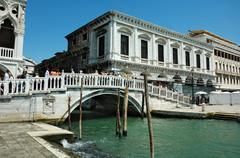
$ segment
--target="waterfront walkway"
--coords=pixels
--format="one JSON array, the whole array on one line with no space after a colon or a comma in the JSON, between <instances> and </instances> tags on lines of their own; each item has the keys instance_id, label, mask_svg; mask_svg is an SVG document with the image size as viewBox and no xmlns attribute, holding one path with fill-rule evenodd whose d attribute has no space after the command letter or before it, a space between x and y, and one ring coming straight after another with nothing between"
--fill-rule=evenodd
<instances>
[{"instance_id":1,"label":"waterfront walkway","mask_svg":"<svg viewBox=\"0 0 240 158\"><path fill-rule=\"evenodd\" d=\"M226 117L226 120L229 115L229 118L240 118L240 107L239 105L235 106L225 105L214 105L216 106L210 105L205 105L204 110L203 112L203 106L194 106L194 108L189 107L185 106L177 106L173 104L171 105L166 105L156 106L152 106L153 113L161 115L179 116L193 117L201 118L209 115L210 114Z\"/></svg>"},{"instance_id":2,"label":"waterfront walkway","mask_svg":"<svg viewBox=\"0 0 240 158\"><path fill-rule=\"evenodd\" d=\"M46 124L40 123L0 123L0 157L5 158L5 157L18 158L47 158L64 157L62 158L68 157L65 153L55 148L45 140L41 138L42 136L59 135L59 134L64 135L71 135L72 133L68 131Z\"/></svg>"}]
</instances>

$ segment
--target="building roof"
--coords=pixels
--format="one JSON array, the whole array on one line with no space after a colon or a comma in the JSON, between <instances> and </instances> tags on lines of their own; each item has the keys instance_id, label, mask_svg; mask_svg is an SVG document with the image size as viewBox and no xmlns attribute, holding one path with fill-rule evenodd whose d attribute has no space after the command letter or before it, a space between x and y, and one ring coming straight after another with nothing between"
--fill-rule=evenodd
<instances>
[{"instance_id":1,"label":"building roof","mask_svg":"<svg viewBox=\"0 0 240 158\"><path fill-rule=\"evenodd\" d=\"M91 21L85 25L84 25L71 33L64 37L68 39L74 35L78 34L78 33L88 29L102 22L106 21L110 21L111 19L112 18L116 20L126 22L133 25L137 26L144 29L148 29L150 31L156 32L161 34L175 38L181 39L183 41L191 43L212 49L213 47L207 43L205 42L203 42L191 37L191 36L176 32L165 28L147 21L141 19L136 17L127 15L127 14L116 11L109 11Z\"/></svg>"},{"instance_id":2,"label":"building roof","mask_svg":"<svg viewBox=\"0 0 240 158\"><path fill-rule=\"evenodd\" d=\"M193 37L198 35L205 34L206 34L213 37L228 43L230 44L237 45L237 44L220 36L210 32L211 31L203 30L191 30L189 34L189 36Z\"/></svg>"}]
</instances>

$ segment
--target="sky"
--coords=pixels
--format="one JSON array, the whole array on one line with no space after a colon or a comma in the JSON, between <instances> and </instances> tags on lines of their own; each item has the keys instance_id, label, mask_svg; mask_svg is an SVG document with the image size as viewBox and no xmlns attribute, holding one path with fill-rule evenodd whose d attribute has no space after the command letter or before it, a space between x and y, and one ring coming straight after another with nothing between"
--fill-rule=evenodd
<instances>
[{"instance_id":1,"label":"sky","mask_svg":"<svg viewBox=\"0 0 240 158\"><path fill-rule=\"evenodd\" d=\"M27 4L25 24L24 52L24 56L32 59L38 63L45 59L52 57L56 52L60 51L67 50L67 43L65 36L91 20L110 10L116 10L147 21L177 32L184 34L188 33L188 30L193 30L204 29L221 36L240 45L240 0L27 0Z\"/></svg>"}]
</instances>

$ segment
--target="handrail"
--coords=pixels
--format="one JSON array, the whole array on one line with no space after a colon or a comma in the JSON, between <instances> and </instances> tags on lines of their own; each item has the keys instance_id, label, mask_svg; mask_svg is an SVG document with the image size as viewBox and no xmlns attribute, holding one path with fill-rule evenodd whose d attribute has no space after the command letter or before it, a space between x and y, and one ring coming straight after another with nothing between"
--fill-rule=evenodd
<instances>
[{"instance_id":1,"label":"handrail","mask_svg":"<svg viewBox=\"0 0 240 158\"><path fill-rule=\"evenodd\" d=\"M62 73L61 76L37 77L32 77L25 79L10 79L6 81L0 81L0 96L19 95L28 95L34 93L39 93L55 91L60 90L65 90L68 88L79 88L81 84L82 79L84 88L117 88L124 89L127 84L130 90L140 91L144 91L144 84L143 80L135 79L127 79L120 76L104 75L93 74L75 73ZM152 84L148 84L149 94L156 97L163 98L170 101L177 102L184 104L189 104L190 102L188 96L184 96L181 94L172 91L166 88L159 87Z\"/></svg>"}]
</instances>

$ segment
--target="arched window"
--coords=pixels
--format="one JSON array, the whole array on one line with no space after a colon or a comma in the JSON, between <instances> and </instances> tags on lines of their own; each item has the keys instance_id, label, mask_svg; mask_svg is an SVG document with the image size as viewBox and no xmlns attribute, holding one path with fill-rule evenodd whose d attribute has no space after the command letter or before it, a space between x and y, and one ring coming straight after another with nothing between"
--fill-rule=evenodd
<instances>
[{"instance_id":1,"label":"arched window","mask_svg":"<svg viewBox=\"0 0 240 158\"><path fill-rule=\"evenodd\" d=\"M212 87L213 85L213 83L211 79L208 79L206 84L208 87ZM225 80L225 79L224 78L224 80Z\"/></svg>"},{"instance_id":2,"label":"arched window","mask_svg":"<svg viewBox=\"0 0 240 158\"><path fill-rule=\"evenodd\" d=\"M3 23L1 24L0 35L0 47L3 47L10 48L14 49L15 39L14 31L14 27L12 23L9 19L5 19Z\"/></svg>"},{"instance_id":3,"label":"arched window","mask_svg":"<svg viewBox=\"0 0 240 158\"><path fill-rule=\"evenodd\" d=\"M204 86L204 80L202 78L198 78L197 83L198 86Z\"/></svg>"},{"instance_id":4,"label":"arched window","mask_svg":"<svg viewBox=\"0 0 240 158\"><path fill-rule=\"evenodd\" d=\"M180 75L176 74L173 78L173 80L177 83L182 83L182 79L181 79Z\"/></svg>"},{"instance_id":5,"label":"arched window","mask_svg":"<svg viewBox=\"0 0 240 158\"><path fill-rule=\"evenodd\" d=\"M186 81L185 79L185 84L189 84L187 85L191 84L189 85L193 84L194 81L193 80L192 76L187 76Z\"/></svg>"}]
</instances>

